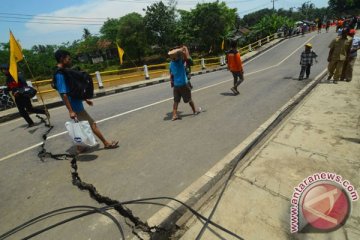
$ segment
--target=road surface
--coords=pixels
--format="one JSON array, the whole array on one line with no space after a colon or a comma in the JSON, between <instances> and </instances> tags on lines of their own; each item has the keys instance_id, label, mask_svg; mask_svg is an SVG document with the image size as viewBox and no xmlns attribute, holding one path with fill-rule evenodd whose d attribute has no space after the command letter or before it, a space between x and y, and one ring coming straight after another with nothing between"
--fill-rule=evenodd
<instances>
[{"instance_id":1,"label":"road surface","mask_svg":"<svg viewBox=\"0 0 360 240\"><path fill-rule=\"evenodd\" d=\"M100 98L94 100L94 107L87 107L87 111L96 119L101 130L107 138L120 140L120 148L112 150L105 150L101 147L79 156L79 173L83 180L94 185L101 194L120 201L147 197L168 196L174 197L207 171L256 129L311 80L297 81L300 69L299 60L304 44L310 41L319 57L319 62L313 66L310 80L323 71L327 64L328 44L335 37L335 33L321 34L314 33L286 40L245 64L245 81L239 88L241 95L235 96L231 93L232 75L226 70L193 77L192 82L194 86L193 97L196 106L201 106L204 111L199 116L192 116L190 107L182 102L179 107L181 120L171 122L172 94L169 82ZM88 196L88 192L82 192L72 185L69 161L57 161L50 159L42 163L37 157L42 134L46 129L42 124L26 130L26 124L21 118L0 125L1 144L0 163L0 234L34 217L51 210L72 205L83 205L102 206ZM62 226L39 235L37 239L119 239L119 233L115 226L103 215L94 215ZM64 122L68 120L68 113L64 107L50 110L52 123L55 127L51 133L46 146L48 151L55 153L63 153L72 149L64 128ZM28 228L8 239L18 239L59 220L75 214L71 213L47 220ZM145 221L158 210L159 206L130 205L134 214ZM126 237L132 238L131 231L126 227ZM127 225L122 220L121 225Z\"/></svg>"}]
</instances>

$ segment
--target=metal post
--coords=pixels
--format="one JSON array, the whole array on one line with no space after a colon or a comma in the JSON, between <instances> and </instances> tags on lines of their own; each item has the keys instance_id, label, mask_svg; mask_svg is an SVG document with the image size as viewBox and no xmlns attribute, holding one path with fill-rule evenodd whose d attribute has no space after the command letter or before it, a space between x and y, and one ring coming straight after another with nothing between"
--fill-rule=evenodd
<instances>
[{"instance_id":1,"label":"metal post","mask_svg":"<svg viewBox=\"0 0 360 240\"><path fill-rule=\"evenodd\" d=\"M35 95L32 99L33 102L37 102L38 100L37 95ZM33 87L32 82L29 80L26 81L28 86Z\"/></svg>"},{"instance_id":2,"label":"metal post","mask_svg":"<svg viewBox=\"0 0 360 240\"><path fill-rule=\"evenodd\" d=\"M203 58L201 58L201 66L203 70L206 69L205 63L205 59Z\"/></svg>"},{"instance_id":3,"label":"metal post","mask_svg":"<svg viewBox=\"0 0 360 240\"><path fill-rule=\"evenodd\" d=\"M148 67L147 65L144 65L144 70L145 80L149 80L150 78L149 74Z\"/></svg>"},{"instance_id":4,"label":"metal post","mask_svg":"<svg viewBox=\"0 0 360 240\"><path fill-rule=\"evenodd\" d=\"M101 76L99 71L97 71L95 72L98 84L99 89L100 89L104 88Z\"/></svg>"}]
</instances>

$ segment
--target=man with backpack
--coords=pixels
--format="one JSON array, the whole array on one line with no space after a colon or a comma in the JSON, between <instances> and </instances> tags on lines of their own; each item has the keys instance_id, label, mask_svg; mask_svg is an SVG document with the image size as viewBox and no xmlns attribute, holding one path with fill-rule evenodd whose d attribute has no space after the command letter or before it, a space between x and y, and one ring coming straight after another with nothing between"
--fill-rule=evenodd
<instances>
[{"instance_id":1,"label":"man with backpack","mask_svg":"<svg viewBox=\"0 0 360 240\"><path fill-rule=\"evenodd\" d=\"M55 58L57 62L57 69L54 75L53 82L53 86L59 93L67 109L68 109L70 118L79 120L80 121L88 121L94 134L101 140L104 145L104 149L112 149L118 147L118 141L107 141L102 134L98 128L95 122L91 117L85 110L83 104L84 100L89 106L93 106L93 102L83 97L85 96L80 96L82 92L86 92L86 89L76 89L82 86L80 86L75 84L75 81L79 81L73 77L75 74L70 74L71 72L69 68L71 65L71 60L70 53L64 50L57 50L55 53ZM82 148L78 147L78 152L82 152ZM70 93L77 93L78 96Z\"/></svg>"}]
</instances>

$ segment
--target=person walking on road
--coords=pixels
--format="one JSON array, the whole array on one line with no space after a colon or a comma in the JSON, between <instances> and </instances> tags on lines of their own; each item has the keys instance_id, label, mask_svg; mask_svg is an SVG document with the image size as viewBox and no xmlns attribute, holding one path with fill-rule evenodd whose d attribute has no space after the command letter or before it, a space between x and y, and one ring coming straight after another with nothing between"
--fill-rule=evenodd
<instances>
[{"instance_id":1,"label":"person walking on road","mask_svg":"<svg viewBox=\"0 0 360 240\"><path fill-rule=\"evenodd\" d=\"M333 40L329 46L330 50L329 49L328 62L329 62L328 67L329 77L328 75L328 80L329 82L333 76L334 78L333 84L337 84L337 83L340 79L345 61L349 55L351 45L351 41L348 39L347 34L348 32L346 28L344 28L341 33L341 37L337 37L337 38Z\"/></svg>"},{"instance_id":2,"label":"person walking on road","mask_svg":"<svg viewBox=\"0 0 360 240\"><path fill-rule=\"evenodd\" d=\"M357 56L357 52L360 48L360 37L355 36L356 31L354 30L356 29L351 29L349 32L349 37L353 38L351 39L351 43L352 42L349 56L348 57L344 63L344 65L342 73L341 80L344 81L346 80L348 82L352 81L353 71L354 66Z\"/></svg>"},{"instance_id":3,"label":"person walking on road","mask_svg":"<svg viewBox=\"0 0 360 240\"><path fill-rule=\"evenodd\" d=\"M299 80L303 80L304 79L304 75L306 72L306 76L305 79L309 78L311 67L313 64L313 62L314 58L317 63L316 57L317 59L317 54L313 51L312 50L312 45L311 43L307 43L305 46L305 50L301 53L300 61L301 69L299 77Z\"/></svg>"},{"instance_id":4,"label":"person walking on road","mask_svg":"<svg viewBox=\"0 0 360 240\"><path fill-rule=\"evenodd\" d=\"M28 85L24 78L23 78L21 74L18 75L18 81L16 82L9 72L9 66L6 64L2 64L0 67L1 72L5 75L7 88L12 94L15 100L16 105L20 114L25 120L28 124L28 127L33 127L35 124L31 118L30 119L29 113L43 114L47 116L49 120L50 116L49 112L45 109L34 108L32 105L30 97L27 96L23 94L21 90L27 87L28 87Z\"/></svg>"},{"instance_id":5,"label":"person walking on road","mask_svg":"<svg viewBox=\"0 0 360 240\"><path fill-rule=\"evenodd\" d=\"M237 41L231 41L230 45L231 49L227 52L227 62L228 68L231 72L233 76L234 80L233 82L233 86L230 90L236 95L241 94L238 90L238 86L244 81L244 75L243 66L240 54L237 49Z\"/></svg>"},{"instance_id":6,"label":"person walking on road","mask_svg":"<svg viewBox=\"0 0 360 240\"><path fill-rule=\"evenodd\" d=\"M331 24L330 20L327 20L326 25L326 33L330 32L329 31L330 26Z\"/></svg>"},{"instance_id":7,"label":"person walking on road","mask_svg":"<svg viewBox=\"0 0 360 240\"><path fill-rule=\"evenodd\" d=\"M104 149L112 149L118 147L118 141L110 141L106 140L102 133L100 131L95 122L85 109L83 105L83 100L74 98L67 95L70 91L69 87L66 82L66 76L60 71L56 71L54 75L54 83L65 105L69 112L70 119L76 119L80 121L88 121L94 134L101 140L104 145ZM55 53L55 58L57 62L57 67L60 69L65 69L71 67L71 60L70 53L64 50L57 50ZM93 106L93 102L87 99L85 101L89 106ZM79 154L85 150L79 146L77 148ZM67 79L69 81L74 81L74 79Z\"/></svg>"},{"instance_id":8,"label":"person walking on road","mask_svg":"<svg viewBox=\"0 0 360 240\"><path fill-rule=\"evenodd\" d=\"M168 53L171 59L170 66L171 86L173 87L174 105L173 103L172 121L180 119L177 113L178 106L182 98L185 103L189 103L194 115L198 115L201 111L201 108L196 109L194 101L192 100L191 89L188 83L188 81L185 66L184 68L185 58L185 53L183 48L179 48L173 50Z\"/></svg>"},{"instance_id":9,"label":"person walking on road","mask_svg":"<svg viewBox=\"0 0 360 240\"><path fill-rule=\"evenodd\" d=\"M318 30L318 34L320 34L322 30L322 20L320 19L318 19L317 26Z\"/></svg>"}]
</instances>

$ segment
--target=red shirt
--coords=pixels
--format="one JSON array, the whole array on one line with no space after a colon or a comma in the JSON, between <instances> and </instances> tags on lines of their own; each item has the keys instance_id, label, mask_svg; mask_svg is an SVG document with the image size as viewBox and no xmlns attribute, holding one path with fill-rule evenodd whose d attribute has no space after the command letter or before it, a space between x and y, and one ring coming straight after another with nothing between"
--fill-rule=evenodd
<instances>
[{"instance_id":1,"label":"red shirt","mask_svg":"<svg viewBox=\"0 0 360 240\"><path fill-rule=\"evenodd\" d=\"M240 54L237 50L230 50L227 55L227 61L229 70L233 72L241 72L243 71L243 67Z\"/></svg>"}]
</instances>

